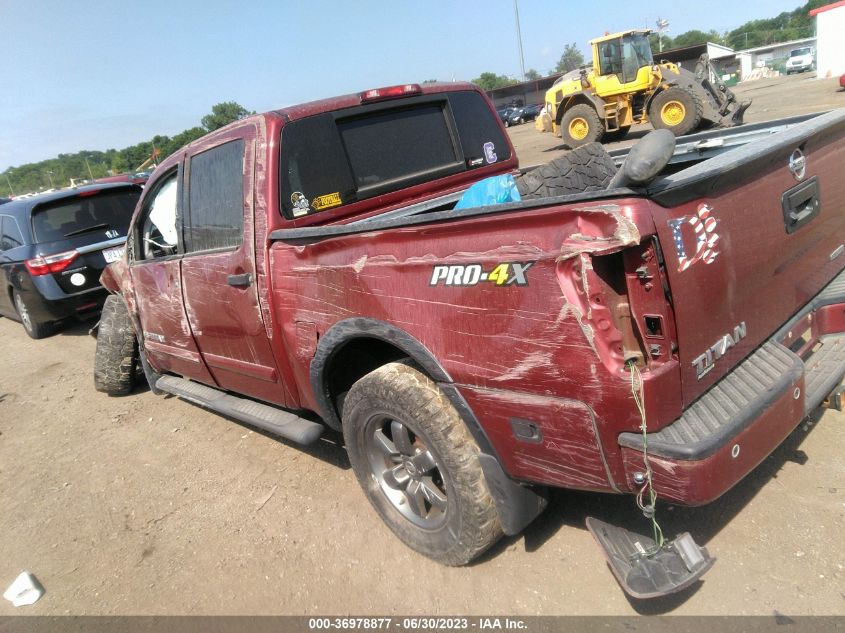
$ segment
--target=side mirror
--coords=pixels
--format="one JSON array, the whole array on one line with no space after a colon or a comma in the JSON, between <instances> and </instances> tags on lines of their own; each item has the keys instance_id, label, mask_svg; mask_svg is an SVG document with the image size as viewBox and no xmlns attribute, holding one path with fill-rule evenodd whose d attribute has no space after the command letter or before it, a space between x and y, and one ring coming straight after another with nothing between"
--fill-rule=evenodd
<instances>
[{"instance_id":1,"label":"side mirror","mask_svg":"<svg viewBox=\"0 0 845 633\"><path fill-rule=\"evenodd\" d=\"M660 174L669 162L675 150L675 137L669 130L661 129L652 131L632 147L622 166L609 183L608 189L631 186L642 186L649 183Z\"/></svg>"}]
</instances>

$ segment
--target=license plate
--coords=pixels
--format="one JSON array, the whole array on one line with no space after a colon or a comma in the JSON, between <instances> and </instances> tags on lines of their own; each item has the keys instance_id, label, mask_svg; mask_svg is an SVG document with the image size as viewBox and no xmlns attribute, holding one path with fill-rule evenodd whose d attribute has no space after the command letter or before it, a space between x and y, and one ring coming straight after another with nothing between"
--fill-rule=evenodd
<instances>
[{"instance_id":1,"label":"license plate","mask_svg":"<svg viewBox=\"0 0 845 633\"><path fill-rule=\"evenodd\" d=\"M125 249L123 245L115 247L109 248L102 251L106 262L111 263L120 260L123 256Z\"/></svg>"}]
</instances>

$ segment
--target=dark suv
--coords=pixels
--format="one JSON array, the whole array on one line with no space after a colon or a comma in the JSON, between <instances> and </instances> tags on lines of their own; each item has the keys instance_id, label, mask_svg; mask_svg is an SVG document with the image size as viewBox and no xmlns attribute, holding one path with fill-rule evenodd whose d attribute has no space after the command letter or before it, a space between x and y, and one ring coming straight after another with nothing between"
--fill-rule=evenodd
<instances>
[{"instance_id":1,"label":"dark suv","mask_svg":"<svg viewBox=\"0 0 845 633\"><path fill-rule=\"evenodd\" d=\"M128 224L141 191L140 186L124 183L87 186L11 201L0 208L0 314L19 320L30 337L38 339L51 334L57 322L73 317L84 318L96 315L100 310L107 294L98 281L105 264L122 257Z\"/></svg>"}]
</instances>

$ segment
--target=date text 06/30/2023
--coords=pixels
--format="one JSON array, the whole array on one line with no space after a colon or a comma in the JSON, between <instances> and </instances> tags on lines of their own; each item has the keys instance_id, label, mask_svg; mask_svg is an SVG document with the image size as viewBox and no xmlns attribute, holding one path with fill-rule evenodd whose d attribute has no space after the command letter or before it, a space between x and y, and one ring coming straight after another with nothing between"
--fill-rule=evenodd
<instances>
[{"instance_id":1,"label":"date text 06/30/2023","mask_svg":"<svg viewBox=\"0 0 845 633\"><path fill-rule=\"evenodd\" d=\"M473 618L457 617L409 617L401 618L375 617L349 617L333 618L324 617L320 618L309 618L308 623L309 630L379 630L386 630L395 629L412 631L417 630L522 630L527 629L526 624L523 620L512 618L484 617Z\"/></svg>"}]
</instances>

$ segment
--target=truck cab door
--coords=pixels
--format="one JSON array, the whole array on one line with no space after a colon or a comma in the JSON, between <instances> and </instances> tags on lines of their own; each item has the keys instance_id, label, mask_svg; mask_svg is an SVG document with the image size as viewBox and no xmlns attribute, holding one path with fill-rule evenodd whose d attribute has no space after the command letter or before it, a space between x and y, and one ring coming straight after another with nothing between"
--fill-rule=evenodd
<instances>
[{"instance_id":1,"label":"truck cab door","mask_svg":"<svg viewBox=\"0 0 845 633\"><path fill-rule=\"evenodd\" d=\"M180 194L182 187L182 171L180 167L172 169L148 185L149 189L143 199L142 207L130 231L128 242L129 273L132 279L142 332L143 343L148 358L157 370L176 374L213 385L213 380L202 360L190 330L184 307L180 266L184 248L181 238Z\"/></svg>"},{"instance_id":2,"label":"truck cab door","mask_svg":"<svg viewBox=\"0 0 845 633\"><path fill-rule=\"evenodd\" d=\"M185 246L186 252L182 262L183 291L188 320L202 356L217 384L222 388L277 404L285 404L287 398L259 303L255 264L254 203L254 159L256 136L255 126L249 125L234 130L228 135L218 139L213 146L202 146L189 155L186 162L186 190L184 201L186 211Z\"/></svg>"}]
</instances>

